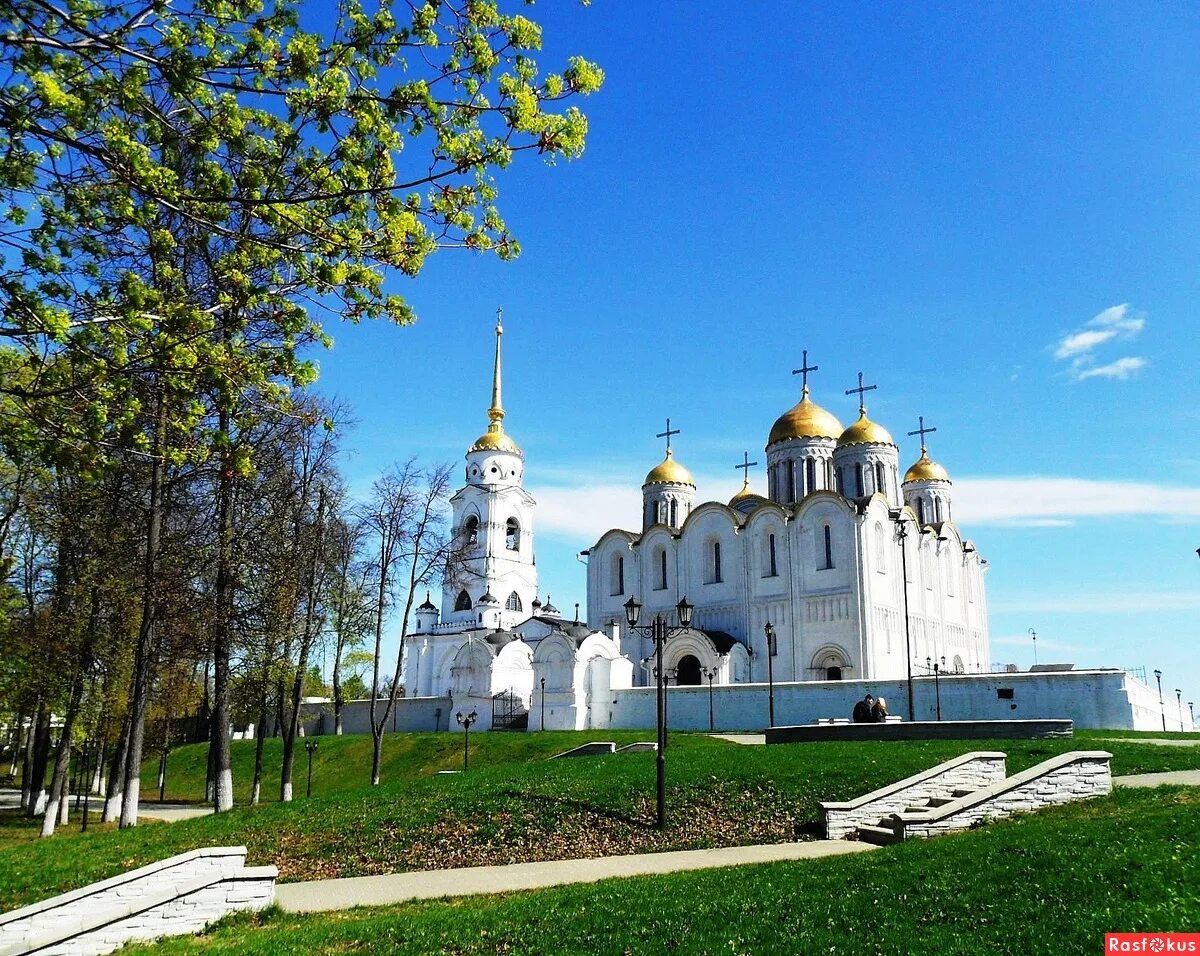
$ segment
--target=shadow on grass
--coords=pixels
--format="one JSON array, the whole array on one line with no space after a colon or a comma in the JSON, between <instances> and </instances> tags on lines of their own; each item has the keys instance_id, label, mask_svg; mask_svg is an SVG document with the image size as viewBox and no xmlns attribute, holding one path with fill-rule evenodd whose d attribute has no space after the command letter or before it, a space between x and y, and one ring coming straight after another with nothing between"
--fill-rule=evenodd
<instances>
[{"instance_id":1,"label":"shadow on grass","mask_svg":"<svg viewBox=\"0 0 1200 956\"><path fill-rule=\"evenodd\" d=\"M655 830L654 821L637 816L631 813L597 805L588 801L544 794L532 794L516 789L510 788L502 791L503 795L518 802L541 807L551 806L570 809L592 814L614 822L625 824L634 828L647 831Z\"/></svg>"}]
</instances>

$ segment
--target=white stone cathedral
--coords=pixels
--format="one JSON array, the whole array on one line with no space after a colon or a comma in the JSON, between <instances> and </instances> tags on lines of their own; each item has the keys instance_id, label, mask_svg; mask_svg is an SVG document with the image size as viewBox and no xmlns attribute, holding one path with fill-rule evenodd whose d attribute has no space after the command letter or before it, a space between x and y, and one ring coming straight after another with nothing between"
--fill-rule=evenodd
<instances>
[{"instance_id":1,"label":"white stone cathedral","mask_svg":"<svg viewBox=\"0 0 1200 956\"><path fill-rule=\"evenodd\" d=\"M809 397L807 360L801 400L776 420L765 443L767 496L752 492L747 469L743 488L728 502L695 503L697 489L691 473L673 456L668 421L666 457L645 476L640 532L611 529L588 552L588 620L593 626L619 628L622 653L634 661L650 657L650 640L624 630L624 603L634 596L644 605L642 619L661 613L673 619L674 605L685 597L695 606L693 629L669 640L663 666L673 684L701 684L713 673L715 684L767 681L769 668L775 681L881 680L905 678L911 658L919 676L926 658L951 674L991 670L984 577L987 564L953 522L951 484L947 471L928 456L922 420L920 456L900 479L898 447L888 431L868 417L860 374L858 419L847 428ZM635 678L640 686L653 681L652 671L638 667ZM768 665L767 624L776 636Z\"/></svg>"}]
</instances>

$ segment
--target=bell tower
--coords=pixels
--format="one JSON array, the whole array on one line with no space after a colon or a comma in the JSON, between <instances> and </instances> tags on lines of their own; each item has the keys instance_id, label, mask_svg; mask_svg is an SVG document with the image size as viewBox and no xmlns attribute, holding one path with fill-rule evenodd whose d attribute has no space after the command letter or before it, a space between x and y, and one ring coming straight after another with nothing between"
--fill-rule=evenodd
<instances>
[{"instance_id":1,"label":"bell tower","mask_svg":"<svg viewBox=\"0 0 1200 956\"><path fill-rule=\"evenodd\" d=\"M441 622L445 623L470 624L487 627L511 627L529 617L537 591L537 576L533 545L533 514L537 503L523 487L524 453L503 428L505 413L502 401L502 311L497 309L491 407L487 431L472 444L466 453L465 484L451 499L453 523L459 546L459 558L448 573L443 585Z\"/></svg>"}]
</instances>

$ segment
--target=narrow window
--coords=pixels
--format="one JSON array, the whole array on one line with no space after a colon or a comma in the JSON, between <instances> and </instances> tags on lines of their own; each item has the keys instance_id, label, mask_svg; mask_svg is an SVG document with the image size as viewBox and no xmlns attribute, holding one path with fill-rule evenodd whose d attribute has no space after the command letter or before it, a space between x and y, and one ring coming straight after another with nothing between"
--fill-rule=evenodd
<instances>
[{"instance_id":1,"label":"narrow window","mask_svg":"<svg viewBox=\"0 0 1200 956\"><path fill-rule=\"evenodd\" d=\"M505 606L506 610L519 612L523 610L523 607L521 599L517 592L514 590L507 598Z\"/></svg>"},{"instance_id":2,"label":"narrow window","mask_svg":"<svg viewBox=\"0 0 1200 956\"><path fill-rule=\"evenodd\" d=\"M471 515L465 520L463 532L466 544L475 544L478 539L478 528L479 522L477 516Z\"/></svg>"},{"instance_id":3,"label":"narrow window","mask_svg":"<svg viewBox=\"0 0 1200 956\"><path fill-rule=\"evenodd\" d=\"M877 462L875 467L876 473L876 492L886 495L885 478L885 472L883 462Z\"/></svg>"},{"instance_id":4,"label":"narrow window","mask_svg":"<svg viewBox=\"0 0 1200 956\"><path fill-rule=\"evenodd\" d=\"M924 527L926 525L925 504L924 499L919 498L917 502L918 517L920 526Z\"/></svg>"},{"instance_id":5,"label":"narrow window","mask_svg":"<svg viewBox=\"0 0 1200 956\"><path fill-rule=\"evenodd\" d=\"M659 551L659 589L667 589L667 557L665 549Z\"/></svg>"},{"instance_id":6,"label":"narrow window","mask_svg":"<svg viewBox=\"0 0 1200 956\"><path fill-rule=\"evenodd\" d=\"M845 488L844 469L839 467L836 471L836 490L838 494L845 495Z\"/></svg>"},{"instance_id":7,"label":"narrow window","mask_svg":"<svg viewBox=\"0 0 1200 956\"><path fill-rule=\"evenodd\" d=\"M713 583L719 583L723 582L721 562L721 547L720 542L714 542L713 547Z\"/></svg>"},{"instance_id":8,"label":"narrow window","mask_svg":"<svg viewBox=\"0 0 1200 956\"><path fill-rule=\"evenodd\" d=\"M678 503L675 499L671 499L669 507L670 509L670 523L672 527L678 527Z\"/></svg>"},{"instance_id":9,"label":"narrow window","mask_svg":"<svg viewBox=\"0 0 1200 956\"><path fill-rule=\"evenodd\" d=\"M506 549L513 551L519 551L520 545L520 526L518 522L515 518L509 518L506 524Z\"/></svg>"},{"instance_id":10,"label":"narrow window","mask_svg":"<svg viewBox=\"0 0 1200 956\"><path fill-rule=\"evenodd\" d=\"M943 521L943 515L942 502L940 498L935 498L934 500L936 519L939 522Z\"/></svg>"},{"instance_id":11,"label":"narrow window","mask_svg":"<svg viewBox=\"0 0 1200 956\"><path fill-rule=\"evenodd\" d=\"M824 487L831 489L834 487L834 467L831 459L827 459L825 462L825 478Z\"/></svg>"},{"instance_id":12,"label":"narrow window","mask_svg":"<svg viewBox=\"0 0 1200 956\"><path fill-rule=\"evenodd\" d=\"M472 606L472 602L469 594L464 588L457 597L455 604L455 611L463 611L470 610Z\"/></svg>"},{"instance_id":13,"label":"narrow window","mask_svg":"<svg viewBox=\"0 0 1200 956\"><path fill-rule=\"evenodd\" d=\"M616 582L615 580L616 589L615 594L622 595L625 593L624 582L624 561L623 556L618 555L616 559Z\"/></svg>"},{"instance_id":14,"label":"narrow window","mask_svg":"<svg viewBox=\"0 0 1200 956\"><path fill-rule=\"evenodd\" d=\"M832 559L832 548L831 529L829 525L824 525L823 530L824 562L819 569L831 569L834 567Z\"/></svg>"},{"instance_id":15,"label":"narrow window","mask_svg":"<svg viewBox=\"0 0 1200 956\"><path fill-rule=\"evenodd\" d=\"M855 464L855 475L856 497L861 497L865 494L864 485L864 476L862 463Z\"/></svg>"},{"instance_id":16,"label":"narrow window","mask_svg":"<svg viewBox=\"0 0 1200 956\"><path fill-rule=\"evenodd\" d=\"M776 467L770 467L767 472L768 480L768 497L772 500L777 500L776 489L776 483L775 479L776 471Z\"/></svg>"},{"instance_id":17,"label":"narrow window","mask_svg":"<svg viewBox=\"0 0 1200 956\"><path fill-rule=\"evenodd\" d=\"M772 577L777 576L776 538L774 534L769 534L768 539L768 568L769 566L768 576Z\"/></svg>"},{"instance_id":18,"label":"narrow window","mask_svg":"<svg viewBox=\"0 0 1200 956\"><path fill-rule=\"evenodd\" d=\"M806 494L810 493L816 490L816 460L810 457L806 462L806 486L805 490Z\"/></svg>"}]
</instances>

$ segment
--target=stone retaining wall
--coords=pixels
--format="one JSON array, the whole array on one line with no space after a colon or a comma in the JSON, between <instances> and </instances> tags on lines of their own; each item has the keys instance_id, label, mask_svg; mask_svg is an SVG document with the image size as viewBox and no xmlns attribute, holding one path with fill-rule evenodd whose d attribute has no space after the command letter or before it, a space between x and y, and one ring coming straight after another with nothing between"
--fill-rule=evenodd
<instances>
[{"instance_id":1,"label":"stone retaining wall","mask_svg":"<svg viewBox=\"0 0 1200 956\"><path fill-rule=\"evenodd\" d=\"M876 825L882 817L902 811L906 807L931 798L948 799L956 789L981 789L1005 778L1005 754L1000 752L971 752L938 765L930 769L847 802L822 802L827 839L843 839L861 825Z\"/></svg>"},{"instance_id":2,"label":"stone retaining wall","mask_svg":"<svg viewBox=\"0 0 1200 956\"><path fill-rule=\"evenodd\" d=\"M0 916L0 956L30 953L81 956L111 952L128 942L196 932L209 923L237 910L262 909L272 904L277 870L272 866L245 868L245 847L207 848L192 851Z\"/></svg>"},{"instance_id":3,"label":"stone retaining wall","mask_svg":"<svg viewBox=\"0 0 1200 956\"><path fill-rule=\"evenodd\" d=\"M978 823L1040 808L1108 794L1112 788L1110 765L1111 754L1103 751L1079 751L1058 756L960 799L923 813L899 813L889 823L903 837L924 837L967 829Z\"/></svg>"}]
</instances>

